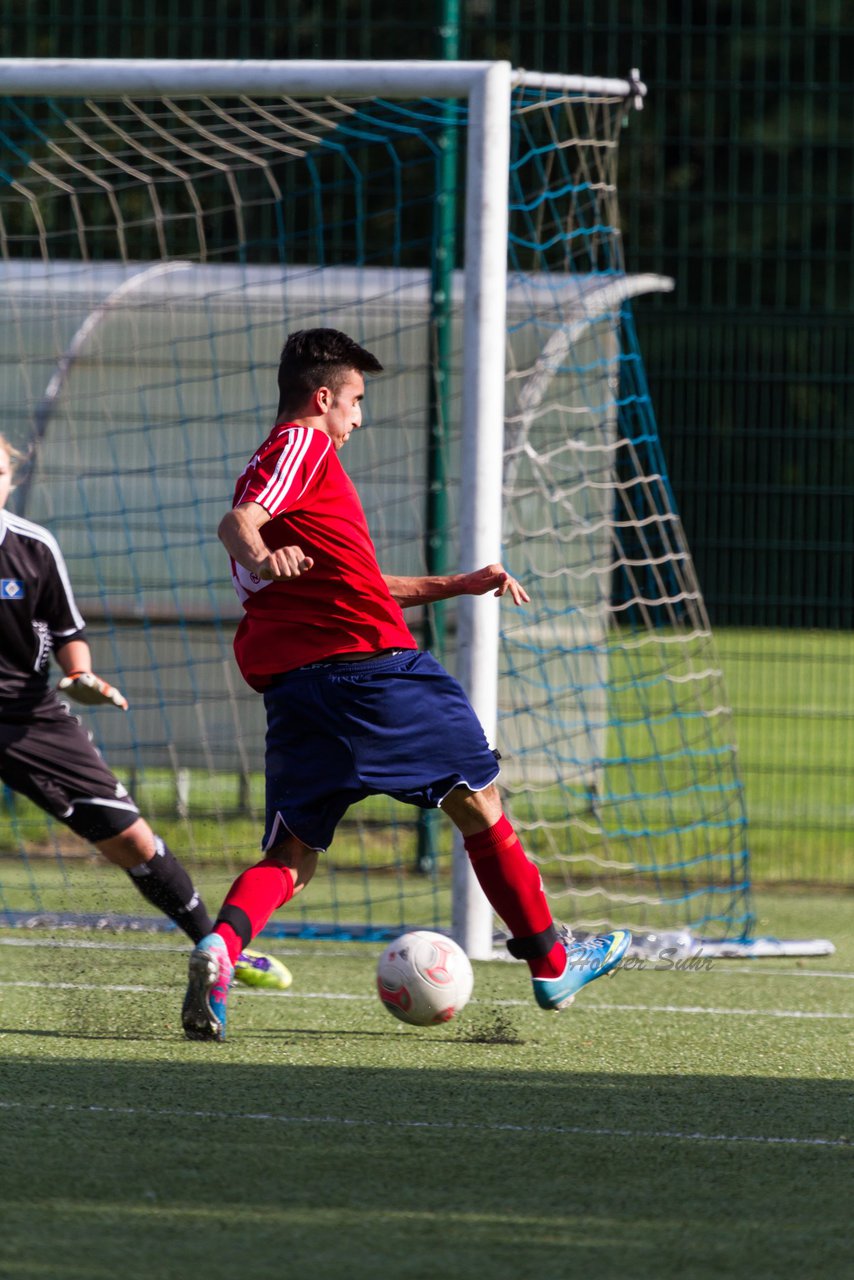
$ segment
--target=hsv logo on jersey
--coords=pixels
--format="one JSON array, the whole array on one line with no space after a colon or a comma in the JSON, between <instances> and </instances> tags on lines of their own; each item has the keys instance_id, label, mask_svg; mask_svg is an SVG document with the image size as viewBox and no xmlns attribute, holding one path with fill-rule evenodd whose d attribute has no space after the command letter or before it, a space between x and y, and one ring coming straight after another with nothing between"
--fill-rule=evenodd
<instances>
[{"instance_id":1,"label":"hsv logo on jersey","mask_svg":"<svg viewBox=\"0 0 854 1280\"><path fill-rule=\"evenodd\" d=\"M17 600L23 598L25 591L24 581L12 578L4 578L0 580L0 599L5 600Z\"/></svg>"}]
</instances>

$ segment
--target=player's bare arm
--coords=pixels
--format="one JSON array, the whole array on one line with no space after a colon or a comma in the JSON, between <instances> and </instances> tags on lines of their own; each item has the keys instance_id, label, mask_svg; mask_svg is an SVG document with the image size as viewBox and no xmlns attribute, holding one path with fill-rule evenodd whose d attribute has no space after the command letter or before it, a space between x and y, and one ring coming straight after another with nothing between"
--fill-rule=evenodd
<instances>
[{"instance_id":1,"label":"player's bare arm","mask_svg":"<svg viewBox=\"0 0 854 1280\"><path fill-rule=\"evenodd\" d=\"M313 559L305 555L299 546L287 546L271 552L264 542L260 530L271 519L266 510L257 503L247 502L233 509L224 516L218 528L218 535L230 557L248 571L256 574L262 579L279 581L297 577L311 569L314 563Z\"/></svg>"},{"instance_id":2,"label":"player's bare arm","mask_svg":"<svg viewBox=\"0 0 854 1280\"><path fill-rule=\"evenodd\" d=\"M464 574L407 577L383 574L383 578L392 596L402 608L431 603L464 595L483 595L492 592L499 597L508 595L517 606L528 603L530 598L524 587L499 564L490 564L480 569Z\"/></svg>"},{"instance_id":3,"label":"player's bare arm","mask_svg":"<svg viewBox=\"0 0 854 1280\"><path fill-rule=\"evenodd\" d=\"M73 673L92 672L92 661L91 652L88 644L85 640L75 639L55 649L55 657L65 676L69 676Z\"/></svg>"}]
</instances>

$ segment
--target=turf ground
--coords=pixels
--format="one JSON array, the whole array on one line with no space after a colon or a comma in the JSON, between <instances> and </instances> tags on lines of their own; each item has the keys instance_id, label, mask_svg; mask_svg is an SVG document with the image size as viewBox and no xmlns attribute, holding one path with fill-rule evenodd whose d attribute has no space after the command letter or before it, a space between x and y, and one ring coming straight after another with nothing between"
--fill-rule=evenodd
<instances>
[{"instance_id":1,"label":"turf ground","mask_svg":"<svg viewBox=\"0 0 854 1280\"><path fill-rule=\"evenodd\" d=\"M371 991L378 944L271 943L296 974L290 993L234 992L226 1045L188 1044L178 1026L186 963L175 935L0 934L0 1121L3 1133L0 1274L13 1280L224 1278L338 1280L368 1277L554 1280L583 1272L596 1278L843 1277L853 1273L845 1179L851 1168L850 1046L854 953L845 898L765 895L760 900L762 932L833 938L839 950L826 960L726 963L677 971L656 963L592 984L563 1015L545 1015L534 1007L523 966L498 962L475 965L475 997L456 1022L424 1031L399 1025L382 1009Z\"/></svg>"}]
</instances>

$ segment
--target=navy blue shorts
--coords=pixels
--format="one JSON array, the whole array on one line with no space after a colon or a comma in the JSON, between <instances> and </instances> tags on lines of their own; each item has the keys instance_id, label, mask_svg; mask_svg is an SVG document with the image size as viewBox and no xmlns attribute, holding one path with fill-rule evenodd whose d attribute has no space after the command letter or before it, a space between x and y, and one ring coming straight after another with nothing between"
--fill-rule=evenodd
<instances>
[{"instance_id":1,"label":"navy blue shorts","mask_svg":"<svg viewBox=\"0 0 854 1280\"><path fill-rule=\"evenodd\" d=\"M480 792L498 777L497 755L489 746L481 725L460 685L429 653L413 650L360 661L313 664L282 675L264 693L267 716L266 767L266 828L262 847L270 850L290 833L312 849L323 850L330 844L337 825L349 806L370 795L383 794L422 808L435 808L458 784Z\"/></svg>"}]
</instances>

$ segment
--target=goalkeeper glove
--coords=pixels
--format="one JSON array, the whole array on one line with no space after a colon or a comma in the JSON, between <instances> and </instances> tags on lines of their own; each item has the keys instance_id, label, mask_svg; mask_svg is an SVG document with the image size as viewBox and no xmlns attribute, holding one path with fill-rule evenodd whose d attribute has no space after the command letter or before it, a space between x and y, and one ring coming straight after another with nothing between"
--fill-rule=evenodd
<instances>
[{"instance_id":1,"label":"goalkeeper glove","mask_svg":"<svg viewBox=\"0 0 854 1280\"><path fill-rule=\"evenodd\" d=\"M60 681L57 688L82 704L95 705L110 703L124 710L128 709L128 702L121 692L91 672L71 672Z\"/></svg>"}]
</instances>

